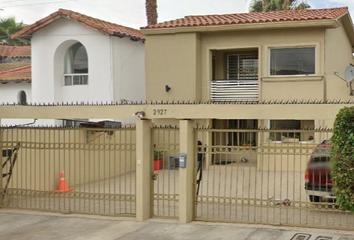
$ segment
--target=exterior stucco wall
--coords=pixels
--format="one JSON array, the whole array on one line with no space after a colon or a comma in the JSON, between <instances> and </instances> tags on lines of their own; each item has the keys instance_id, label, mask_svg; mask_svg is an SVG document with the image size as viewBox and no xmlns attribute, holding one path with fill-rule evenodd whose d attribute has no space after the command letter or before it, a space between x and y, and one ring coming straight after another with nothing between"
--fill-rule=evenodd
<instances>
[{"instance_id":1,"label":"exterior stucco wall","mask_svg":"<svg viewBox=\"0 0 354 240\"><path fill-rule=\"evenodd\" d=\"M35 33L32 39L32 48L33 102L102 102L118 100L119 102L122 98L134 100L144 100L144 86L145 82L144 75L144 45L141 41L137 42L130 41L128 38L109 37L74 21L65 19L62 19ZM64 68L64 57L67 49L76 42L82 43L86 49L88 55L89 73L89 85L64 86L63 80Z\"/></svg>"},{"instance_id":2,"label":"exterior stucco wall","mask_svg":"<svg viewBox=\"0 0 354 240\"><path fill-rule=\"evenodd\" d=\"M202 85L201 89L202 93L202 100L207 101L209 98L211 75L211 50L231 50L233 51L249 49L258 49L259 57L259 80L260 84L259 88L260 98L264 100L271 99L323 99L324 93L324 80L305 80L294 77L279 78L275 77L269 78L269 49L273 47L313 46L316 46L316 76L323 76L324 69L323 68L324 56L323 52L324 42L324 30L320 28L308 28L306 29L284 29L260 31L246 31L228 32L208 33L202 34L202 48L201 65ZM217 72L217 78L226 78L225 71L220 70L226 67L226 59L220 62L216 62ZM305 88L310 91L301 91Z\"/></svg>"},{"instance_id":3,"label":"exterior stucco wall","mask_svg":"<svg viewBox=\"0 0 354 240\"><path fill-rule=\"evenodd\" d=\"M145 92L145 45L142 41L134 42L128 38L124 38L110 37L113 42L112 48L113 58L113 67L112 71L114 75L115 80L114 93L114 100L117 101L125 100L130 101L141 101L146 99Z\"/></svg>"},{"instance_id":4,"label":"exterior stucco wall","mask_svg":"<svg viewBox=\"0 0 354 240\"><path fill-rule=\"evenodd\" d=\"M54 23L50 26L35 33L32 39L32 76L33 102L60 102L83 101L88 102L105 101L109 101L113 100L113 91L109 84L110 84L112 76L110 70L111 63L110 58L110 41L109 37L89 28L85 27L78 23L70 20L63 19ZM71 45L77 41L81 42L87 50L89 66L89 85L85 86L64 86L63 82L64 64L64 58L65 52Z\"/></svg>"},{"instance_id":5,"label":"exterior stucco wall","mask_svg":"<svg viewBox=\"0 0 354 240\"><path fill-rule=\"evenodd\" d=\"M21 83L16 83L0 84L0 103L9 103L13 104L14 103L18 103L19 99L18 100L19 92L21 91L25 91L27 98L27 102L32 102L31 85L30 83L23 82ZM3 119L0 124L1 125L14 125L26 123L33 121L34 120L24 119Z\"/></svg>"},{"instance_id":6,"label":"exterior stucco wall","mask_svg":"<svg viewBox=\"0 0 354 240\"><path fill-rule=\"evenodd\" d=\"M198 97L197 80L199 75L198 71L199 55L198 57L199 47L198 33L185 33L183 34L174 34L164 35L148 36L146 43L146 76L147 80L146 84L147 100L196 100ZM167 85L171 88L170 92L165 92L165 87Z\"/></svg>"},{"instance_id":7,"label":"exterior stucco wall","mask_svg":"<svg viewBox=\"0 0 354 240\"><path fill-rule=\"evenodd\" d=\"M18 95L20 91L25 91L27 96L27 102L32 102L31 85L30 83L23 82L21 83L14 83L0 84L0 103L18 103Z\"/></svg>"},{"instance_id":8,"label":"exterior stucco wall","mask_svg":"<svg viewBox=\"0 0 354 240\"><path fill-rule=\"evenodd\" d=\"M338 74L344 78L345 73L345 69L350 63L354 64L353 56L352 51L352 46L343 26L342 25L336 29L327 29L325 33L326 40L325 49L325 54L326 58L325 63L325 71L327 90L327 99L354 99L354 96L349 96L350 91L346 83L338 77L334 75L334 72L338 72Z\"/></svg>"},{"instance_id":9,"label":"exterior stucco wall","mask_svg":"<svg viewBox=\"0 0 354 240\"><path fill-rule=\"evenodd\" d=\"M338 99L350 99L349 90L344 82L334 75L335 70L344 76L344 69L349 63L353 63L352 50L350 42L344 29L341 25L338 29L314 28L296 28L256 31L227 31L198 33L184 33L153 35L148 35L146 47L146 61L147 93L148 99L161 101L172 100L197 100L208 101L210 93L210 82L212 78L212 54L218 54L216 64L216 78L220 79L227 78L225 73L226 61L222 55L222 51L234 51L238 49L258 49L259 57L259 96L261 100L287 100L302 99L315 100ZM290 76L284 77L269 77L269 49L275 47L304 47L313 45L316 49L316 74L311 77L294 77ZM172 89L169 93L165 93L165 85L169 85Z\"/></svg>"}]
</instances>

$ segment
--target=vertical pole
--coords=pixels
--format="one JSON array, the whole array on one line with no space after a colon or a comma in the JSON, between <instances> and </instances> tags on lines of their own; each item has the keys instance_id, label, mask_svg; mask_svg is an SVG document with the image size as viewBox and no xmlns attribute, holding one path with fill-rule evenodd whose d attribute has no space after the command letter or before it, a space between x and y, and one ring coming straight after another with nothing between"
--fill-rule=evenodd
<instances>
[{"instance_id":1,"label":"vertical pole","mask_svg":"<svg viewBox=\"0 0 354 240\"><path fill-rule=\"evenodd\" d=\"M195 194L194 187L194 176L195 154L195 149L196 144L194 141L194 121L190 120L180 120L180 152L187 155L187 159L186 168L180 168L179 171L179 219L180 223L188 223L194 220L194 195Z\"/></svg>"},{"instance_id":2,"label":"vertical pole","mask_svg":"<svg viewBox=\"0 0 354 240\"><path fill-rule=\"evenodd\" d=\"M151 175L151 137L151 120L139 120L136 124L136 158L137 162L136 165L136 215L137 221L145 221L151 217L151 186L152 182Z\"/></svg>"},{"instance_id":3,"label":"vertical pole","mask_svg":"<svg viewBox=\"0 0 354 240\"><path fill-rule=\"evenodd\" d=\"M3 206L3 200L4 196L3 191L4 191L3 186L3 175L2 177L3 171L2 165L3 163L3 132L1 126L1 118L0 121L0 208L4 207Z\"/></svg>"}]
</instances>

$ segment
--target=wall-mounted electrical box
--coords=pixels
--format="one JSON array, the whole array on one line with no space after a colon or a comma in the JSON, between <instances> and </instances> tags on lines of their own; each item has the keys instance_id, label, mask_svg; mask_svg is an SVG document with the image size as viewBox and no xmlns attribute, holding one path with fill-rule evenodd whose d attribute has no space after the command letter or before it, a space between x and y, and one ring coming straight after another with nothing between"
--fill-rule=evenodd
<instances>
[{"instance_id":1,"label":"wall-mounted electrical box","mask_svg":"<svg viewBox=\"0 0 354 240\"><path fill-rule=\"evenodd\" d=\"M187 154L183 153L182 152L179 156L179 168L186 168L187 164Z\"/></svg>"}]
</instances>

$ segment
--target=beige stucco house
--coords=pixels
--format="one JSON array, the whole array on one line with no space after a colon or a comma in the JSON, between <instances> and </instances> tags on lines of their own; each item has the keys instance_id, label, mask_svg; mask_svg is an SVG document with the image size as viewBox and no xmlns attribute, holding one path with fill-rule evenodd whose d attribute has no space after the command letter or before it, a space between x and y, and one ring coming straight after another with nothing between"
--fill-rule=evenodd
<instances>
[{"instance_id":1,"label":"beige stucco house","mask_svg":"<svg viewBox=\"0 0 354 240\"><path fill-rule=\"evenodd\" d=\"M347 83L342 80L346 67L354 62L353 58L354 44L354 30L352 21L347 7L340 8L300 10L301 11L279 11L275 12L198 16L190 16L145 27L141 30L146 36L146 89L147 99L153 101L195 101L199 102L289 100L327 101L337 99L348 100L354 98ZM213 120L213 127L221 126L231 128L262 126L288 128L299 128L313 126L330 125L334 122L321 122L321 119L310 119L281 121L258 119L237 121L239 120ZM215 119L222 119L222 116L215 116Z\"/></svg>"}]
</instances>

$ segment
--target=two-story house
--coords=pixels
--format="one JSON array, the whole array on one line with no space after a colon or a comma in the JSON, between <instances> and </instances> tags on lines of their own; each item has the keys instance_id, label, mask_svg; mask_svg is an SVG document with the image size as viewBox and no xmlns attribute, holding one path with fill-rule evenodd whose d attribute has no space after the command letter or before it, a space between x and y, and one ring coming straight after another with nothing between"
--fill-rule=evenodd
<instances>
[{"instance_id":1,"label":"two-story house","mask_svg":"<svg viewBox=\"0 0 354 240\"><path fill-rule=\"evenodd\" d=\"M14 35L14 39L19 38L30 40L32 49L32 102L39 103L101 103L127 101L145 101L145 63L144 48L145 38L139 30L108 22L65 9L59 10L27 27Z\"/></svg>"},{"instance_id":2,"label":"two-story house","mask_svg":"<svg viewBox=\"0 0 354 240\"><path fill-rule=\"evenodd\" d=\"M269 12L198 16L187 16L181 19L164 22L142 28L142 32L146 35L146 56L147 100L156 101L234 102L241 101L292 100L327 101L337 99L347 100L354 98L347 83L340 78L344 78L344 73L347 66L354 63L353 57L354 45L354 30L352 21L347 7L340 8L296 10ZM308 127L333 126L333 120L319 119L291 119L285 120L249 119L225 119L221 116L215 116L215 119L206 119L203 124L217 128L250 128L265 127L291 129L297 129ZM301 141L306 141L311 137L300 133L297 137ZM283 136L274 136L275 140L281 140ZM256 136L244 136L251 139L256 140Z\"/></svg>"}]
</instances>

